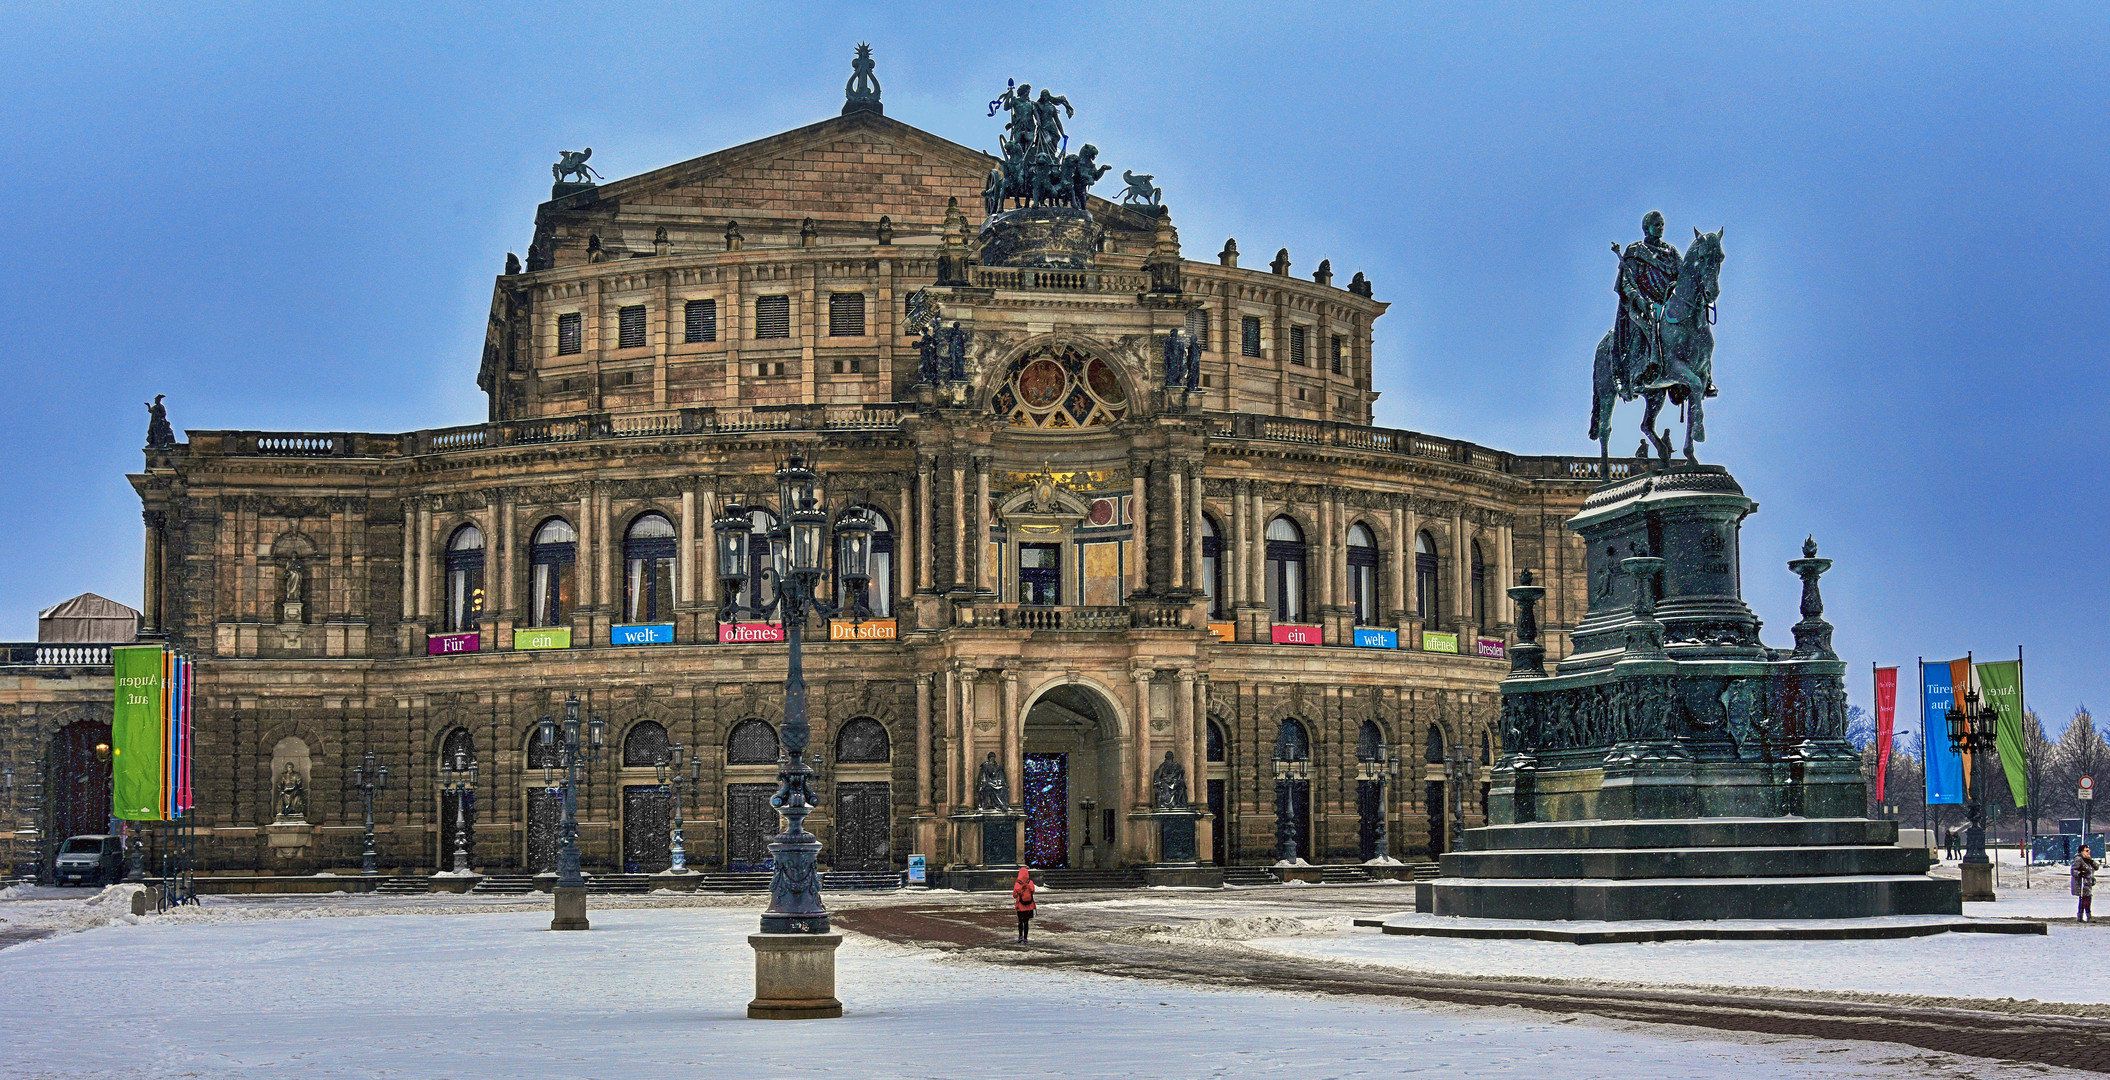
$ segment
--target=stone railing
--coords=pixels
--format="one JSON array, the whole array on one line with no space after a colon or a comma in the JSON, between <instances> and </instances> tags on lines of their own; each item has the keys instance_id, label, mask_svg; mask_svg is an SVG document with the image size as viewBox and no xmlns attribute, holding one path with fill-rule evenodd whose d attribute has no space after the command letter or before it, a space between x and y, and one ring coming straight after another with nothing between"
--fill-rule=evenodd
<instances>
[{"instance_id":1,"label":"stone railing","mask_svg":"<svg viewBox=\"0 0 2110 1080\"><path fill-rule=\"evenodd\" d=\"M1149 292L1151 282L1147 273L1098 269L1066 270L973 267L970 276L973 286L987 289L1017 291L1056 291L1125 294Z\"/></svg>"},{"instance_id":2,"label":"stone railing","mask_svg":"<svg viewBox=\"0 0 2110 1080\"><path fill-rule=\"evenodd\" d=\"M1209 416L1212 438L1292 443L1434 459L1537 479L1599 481L1600 460L1593 456L1531 456L1510 454L1468 442L1403 430L1372 427L1336 422L1240 413L1214 413ZM1611 462L1611 479L1623 479L1646 465L1641 459L1615 458Z\"/></svg>"},{"instance_id":3,"label":"stone railing","mask_svg":"<svg viewBox=\"0 0 2110 1080\"><path fill-rule=\"evenodd\" d=\"M112 662L112 644L25 642L21 643L0 643L0 650L4 650L4 658L0 663L15 666L59 667L64 666L109 666Z\"/></svg>"},{"instance_id":4,"label":"stone railing","mask_svg":"<svg viewBox=\"0 0 2110 1080\"><path fill-rule=\"evenodd\" d=\"M1151 605L1146 607L1107 606L1059 606L978 602L960 609L961 625L1044 631L1089 632L1114 632L1137 628L1179 628L1188 625L1184 608Z\"/></svg>"}]
</instances>

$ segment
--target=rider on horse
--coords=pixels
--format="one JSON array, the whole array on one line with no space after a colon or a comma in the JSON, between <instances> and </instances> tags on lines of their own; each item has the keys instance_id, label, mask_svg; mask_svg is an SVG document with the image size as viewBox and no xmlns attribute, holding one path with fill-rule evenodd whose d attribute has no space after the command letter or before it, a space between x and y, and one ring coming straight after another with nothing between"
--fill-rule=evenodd
<instances>
[{"instance_id":1,"label":"rider on horse","mask_svg":"<svg viewBox=\"0 0 2110 1080\"><path fill-rule=\"evenodd\" d=\"M1653 209L1643 217L1644 240L1629 245L1622 254L1616 288L1621 300L1613 332L1613 345L1619 391L1623 397L1647 388L1660 378L1662 355L1661 326L1665 304L1669 301L1679 273L1681 256L1677 248L1662 239L1666 219Z\"/></svg>"}]
</instances>

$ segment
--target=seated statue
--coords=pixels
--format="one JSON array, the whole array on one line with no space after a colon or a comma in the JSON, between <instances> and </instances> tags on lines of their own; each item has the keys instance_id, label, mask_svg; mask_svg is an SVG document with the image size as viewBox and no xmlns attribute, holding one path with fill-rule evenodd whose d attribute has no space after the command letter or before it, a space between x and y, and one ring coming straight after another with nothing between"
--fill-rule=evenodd
<instances>
[{"instance_id":1,"label":"seated statue","mask_svg":"<svg viewBox=\"0 0 2110 1080\"><path fill-rule=\"evenodd\" d=\"M1008 782L1004 768L999 762L996 753L990 752L983 763L979 766L976 785L976 809L981 810L1009 810L1008 793Z\"/></svg>"},{"instance_id":2,"label":"seated statue","mask_svg":"<svg viewBox=\"0 0 2110 1080\"><path fill-rule=\"evenodd\" d=\"M286 762L277 788L278 796L277 820L282 821L304 821L306 805L305 786L293 762Z\"/></svg>"},{"instance_id":3,"label":"seated statue","mask_svg":"<svg viewBox=\"0 0 2110 1080\"><path fill-rule=\"evenodd\" d=\"M1190 804L1186 773L1183 766L1175 760L1173 752L1168 750L1163 761L1153 773L1152 784L1155 794L1155 806L1159 809L1187 809Z\"/></svg>"}]
</instances>

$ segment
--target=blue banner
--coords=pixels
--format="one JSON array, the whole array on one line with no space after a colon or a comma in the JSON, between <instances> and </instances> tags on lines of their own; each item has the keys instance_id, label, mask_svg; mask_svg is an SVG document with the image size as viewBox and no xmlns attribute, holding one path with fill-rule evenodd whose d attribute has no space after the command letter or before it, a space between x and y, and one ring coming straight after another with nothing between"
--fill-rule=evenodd
<instances>
[{"instance_id":1,"label":"blue banner","mask_svg":"<svg viewBox=\"0 0 2110 1080\"><path fill-rule=\"evenodd\" d=\"M632 645L670 643L674 642L674 628L672 623L658 624L615 625L610 627L610 644L615 645Z\"/></svg>"},{"instance_id":2,"label":"blue banner","mask_svg":"<svg viewBox=\"0 0 2110 1080\"><path fill-rule=\"evenodd\" d=\"M1926 800L1928 804L1963 804L1963 778L1961 757L1948 740L1947 713L1955 699L1950 665L1946 663L1928 664L1922 661L1920 665L1922 688L1923 745L1926 782Z\"/></svg>"},{"instance_id":3,"label":"blue banner","mask_svg":"<svg viewBox=\"0 0 2110 1080\"><path fill-rule=\"evenodd\" d=\"M1394 649L1398 647L1396 630L1359 627L1354 629L1354 646L1364 648L1373 648Z\"/></svg>"}]
</instances>

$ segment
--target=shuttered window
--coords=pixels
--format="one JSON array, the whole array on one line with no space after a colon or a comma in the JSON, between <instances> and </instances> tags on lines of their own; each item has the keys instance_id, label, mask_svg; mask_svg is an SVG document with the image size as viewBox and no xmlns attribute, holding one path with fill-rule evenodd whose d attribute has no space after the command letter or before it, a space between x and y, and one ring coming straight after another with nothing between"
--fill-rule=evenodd
<instances>
[{"instance_id":1,"label":"shuttered window","mask_svg":"<svg viewBox=\"0 0 2110 1080\"><path fill-rule=\"evenodd\" d=\"M1241 321L1241 352L1244 357L1262 357L1261 319L1256 316L1242 316Z\"/></svg>"},{"instance_id":2,"label":"shuttered window","mask_svg":"<svg viewBox=\"0 0 2110 1080\"><path fill-rule=\"evenodd\" d=\"M789 310L789 297L784 295L757 297L755 303L755 339L786 338L790 337Z\"/></svg>"},{"instance_id":3,"label":"shuttered window","mask_svg":"<svg viewBox=\"0 0 2110 1080\"><path fill-rule=\"evenodd\" d=\"M559 355L577 354L582 351L582 315L578 313L566 313L558 315L557 326L557 351Z\"/></svg>"},{"instance_id":4,"label":"shuttered window","mask_svg":"<svg viewBox=\"0 0 2110 1080\"><path fill-rule=\"evenodd\" d=\"M865 296L861 293L832 293L830 297L829 328L830 336L863 336L865 332Z\"/></svg>"},{"instance_id":5,"label":"shuttered window","mask_svg":"<svg viewBox=\"0 0 2110 1080\"><path fill-rule=\"evenodd\" d=\"M1306 328L1299 326L1292 326L1290 333L1290 362L1295 365L1302 366L1307 365L1307 351L1306 346L1307 332Z\"/></svg>"},{"instance_id":6,"label":"shuttered window","mask_svg":"<svg viewBox=\"0 0 2110 1080\"><path fill-rule=\"evenodd\" d=\"M1343 372L1344 336L1334 334L1331 338L1331 372L1337 375Z\"/></svg>"},{"instance_id":7,"label":"shuttered window","mask_svg":"<svg viewBox=\"0 0 2110 1080\"><path fill-rule=\"evenodd\" d=\"M645 347L647 343L646 320L646 308L642 305L633 305L620 308L618 314L619 327L618 348L625 349Z\"/></svg>"},{"instance_id":8,"label":"shuttered window","mask_svg":"<svg viewBox=\"0 0 2110 1080\"><path fill-rule=\"evenodd\" d=\"M685 308L685 343L715 342L717 338L717 316L715 299L687 300Z\"/></svg>"},{"instance_id":9,"label":"shuttered window","mask_svg":"<svg viewBox=\"0 0 2110 1080\"><path fill-rule=\"evenodd\" d=\"M1186 313L1186 330L1189 335L1199 342L1205 351L1209 349L1209 321L1207 309L1194 309Z\"/></svg>"}]
</instances>

